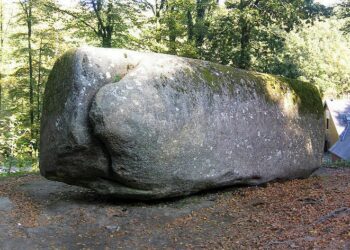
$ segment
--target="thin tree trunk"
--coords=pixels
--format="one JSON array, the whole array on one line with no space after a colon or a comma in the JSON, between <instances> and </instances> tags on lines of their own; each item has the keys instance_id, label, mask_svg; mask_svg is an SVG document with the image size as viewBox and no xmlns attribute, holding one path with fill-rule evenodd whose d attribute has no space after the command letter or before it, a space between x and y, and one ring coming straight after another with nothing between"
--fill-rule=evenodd
<instances>
[{"instance_id":1,"label":"thin tree trunk","mask_svg":"<svg viewBox=\"0 0 350 250\"><path fill-rule=\"evenodd\" d=\"M243 0L240 0L240 4L239 9L240 7L241 15L239 21L240 26L241 30L240 47L240 55L238 65L239 68L245 69L249 69L250 65L251 58L250 55L250 31L251 33L250 25L247 20L246 20L242 14L242 13L247 6L246 5ZM258 3L258 0L256 0L256 3Z\"/></svg>"},{"instance_id":2,"label":"thin tree trunk","mask_svg":"<svg viewBox=\"0 0 350 250\"><path fill-rule=\"evenodd\" d=\"M2 106L2 94L3 96L2 91L3 93L2 86L2 77L0 72L0 114L1 116Z\"/></svg>"},{"instance_id":3,"label":"thin tree trunk","mask_svg":"<svg viewBox=\"0 0 350 250\"><path fill-rule=\"evenodd\" d=\"M161 16L161 11L162 11L164 7L167 2L166 0L160 0L160 3L159 0L155 0L155 8L156 26L156 42L159 43L161 42L161 26L160 22Z\"/></svg>"},{"instance_id":4,"label":"thin tree trunk","mask_svg":"<svg viewBox=\"0 0 350 250\"><path fill-rule=\"evenodd\" d=\"M156 22L156 41L158 44L161 40L160 31L160 8L158 2L158 0L155 0L155 10L156 14L155 12Z\"/></svg>"},{"instance_id":5,"label":"thin tree trunk","mask_svg":"<svg viewBox=\"0 0 350 250\"><path fill-rule=\"evenodd\" d=\"M37 89L37 106L36 110L37 114L37 122L41 121L40 120L41 108L41 86L42 76L41 72L42 66L42 35L40 39L39 50L39 55L38 68L38 72ZM38 130L37 133L38 135Z\"/></svg>"},{"instance_id":6,"label":"thin tree trunk","mask_svg":"<svg viewBox=\"0 0 350 250\"><path fill-rule=\"evenodd\" d=\"M3 89L2 85L3 69L3 45L4 41L3 26L3 6L3 2L4 1L0 0L0 112L2 111L3 107L2 103L3 101Z\"/></svg>"},{"instance_id":7,"label":"thin tree trunk","mask_svg":"<svg viewBox=\"0 0 350 250\"><path fill-rule=\"evenodd\" d=\"M208 3L204 0L197 0L196 3L196 27L197 25L196 34L196 46L197 48L201 47L204 41L206 31L204 25L205 27L205 21L206 3Z\"/></svg>"},{"instance_id":8,"label":"thin tree trunk","mask_svg":"<svg viewBox=\"0 0 350 250\"><path fill-rule=\"evenodd\" d=\"M11 173L13 161L12 156L9 158L11 158L9 163L9 167L7 171L7 174L10 174Z\"/></svg>"},{"instance_id":9,"label":"thin tree trunk","mask_svg":"<svg viewBox=\"0 0 350 250\"><path fill-rule=\"evenodd\" d=\"M28 55L29 77L29 111L30 131L31 139L35 139L34 122L34 91L35 85L34 87L33 69L33 65L32 44L32 0L28 0L26 1L20 1L22 8L25 13L26 17L27 29L27 37ZM32 157L33 156L33 152L31 152Z\"/></svg>"},{"instance_id":10,"label":"thin tree trunk","mask_svg":"<svg viewBox=\"0 0 350 250\"><path fill-rule=\"evenodd\" d=\"M238 67L244 69L249 69L250 65L251 58L250 55L250 29L248 24L244 21L241 24L241 33L240 46L241 44L240 53L239 63Z\"/></svg>"},{"instance_id":11,"label":"thin tree trunk","mask_svg":"<svg viewBox=\"0 0 350 250\"><path fill-rule=\"evenodd\" d=\"M33 138L34 133L33 129L34 123L34 89L33 68L32 47L32 4L31 0L29 0L28 3L28 14L27 19L28 37L27 35L28 41L27 39L28 45L28 53L29 73L29 91L30 111L30 119L31 137Z\"/></svg>"},{"instance_id":12,"label":"thin tree trunk","mask_svg":"<svg viewBox=\"0 0 350 250\"><path fill-rule=\"evenodd\" d=\"M170 13L171 13L170 17L168 21L169 40L169 53L172 54L176 54L176 37L177 39L176 30L176 22L173 17L172 15L174 11L174 7L173 5L170 9Z\"/></svg>"},{"instance_id":13,"label":"thin tree trunk","mask_svg":"<svg viewBox=\"0 0 350 250\"><path fill-rule=\"evenodd\" d=\"M193 40L194 32L194 28L193 19L192 15L191 10L187 10L187 32L188 40L191 41Z\"/></svg>"},{"instance_id":14,"label":"thin tree trunk","mask_svg":"<svg viewBox=\"0 0 350 250\"><path fill-rule=\"evenodd\" d=\"M105 48L110 48L112 47L112 43L113 25L111 22L112 18L111 17L111 12L113 7L112 2L109 2L108 5L107 16L107 20L105 23L101 15L102 6L104 1L98 0L96 2L92 1L91 2L94 12L98 22L98 26L97 35L100 37L101 41L101 46Z\"/></svg>"},{"instance_id":15,"label":"thin tree trunk","mask_svg":"<svg viewBox=\"0 0 350 250\"><path fill-rule=\"evenodd\" d=\"M103 48L112 48L112 39L111 34L107 34L107 35L102 37L102 44L101 44Z\"/></svg>"},{"instance_id":16,"label":"thin tree trunk","mask_svg":"<svg viewBox=\"0 0 350 250\"><path fill-rule=\"evenodd\" d=\"M14 154L15 141L12 141L10 151L10 159L9 163L8 174L10 174L12 169L13 164Z\"/></svg>"}]
</instances>

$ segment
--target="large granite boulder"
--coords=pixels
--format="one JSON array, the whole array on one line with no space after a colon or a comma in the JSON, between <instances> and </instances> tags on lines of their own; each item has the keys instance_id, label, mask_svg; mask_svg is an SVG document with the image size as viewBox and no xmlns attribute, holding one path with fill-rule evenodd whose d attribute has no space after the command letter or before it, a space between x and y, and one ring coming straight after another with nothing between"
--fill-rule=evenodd
<instances>
[{"instance_id":1,"label":"large granite boulder","mask_svg":"<svg viewBox=\"0 0 350 250\"><path fill-rule=\"evenodd\" d=\"M46 86L41 127L40 174L50 179L91 188L101 193L127 198L148 199L186 195L206 189L238 184L259 184L273 180L306 177L320 166L323 147L323 106L317 89L309 84L273 76L240 70L209 62L161 54L145 53L116 49L83 48L67 52L56 62Z\"/></svg>"}]
</instances>

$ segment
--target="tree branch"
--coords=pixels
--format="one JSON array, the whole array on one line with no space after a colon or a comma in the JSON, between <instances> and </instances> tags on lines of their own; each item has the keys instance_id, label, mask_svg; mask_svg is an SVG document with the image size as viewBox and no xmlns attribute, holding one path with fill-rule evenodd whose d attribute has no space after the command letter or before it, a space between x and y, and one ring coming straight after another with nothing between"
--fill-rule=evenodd
<instances>
[{"instance_id":1,"label":"tree branch","mask_svg":"<svg viewBox=\"0 0 350 250\"><path fill-rule=\"evenodd\" d=\"M102 35L105 36L106 36L106 33L105 28L106 28L103 23L103 21L100 14L100 9L98 9L98 7L95 1L93 0L89 1L91 2L93 9L97 18L99 24L101 28L99 31L101 31Z\"/></svg>"},{"instance_id":2,"label":"tree branch","mask_svg":"<svg viewBox=\"0 0 350 250\"><path fill-rule=\"evenodd\" d=\"M48 4L44 2L43 5L48 8L57 12L68 15L74 18L79 22L83 24L87 27L93 30L93 32L97 35L99 35L98 31L94 27L84 20L83 20L76 14L72 12L67 10L61 9L59 7L52 5Z\"/></svg>"}]
</instances>

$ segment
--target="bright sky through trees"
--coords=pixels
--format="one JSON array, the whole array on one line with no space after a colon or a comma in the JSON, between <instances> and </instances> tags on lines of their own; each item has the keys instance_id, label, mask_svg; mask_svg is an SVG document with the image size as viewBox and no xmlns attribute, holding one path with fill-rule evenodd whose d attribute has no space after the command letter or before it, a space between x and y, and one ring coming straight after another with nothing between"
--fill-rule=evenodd
<instances>
[{"instance_id":1,"label":"bright sky through trees","mask_svg":"<svg viewBox=\"0 0 350 250\"><path fill-rule=\"evenodd\" d=\"M318 2L323 4L329 6L336 4L342 1L343 0L315 0L315 2ZM70 6L77 2L76 0L59 0L59 1L62 5L69 6ZM13 2L13 0L6 0L3 2ZM220 0L221 3L225 2L225 0Z\"/></svg>"},{"instance_id":2,"label":"bright sky through trees","mask_svg":"<svg viewBox=\"0 0 350 250\"><path fill-rule=\"evenodd\" d=\"M322 4L323 4L327 6L331 6L338 3L343 2L340 0L316 0L314 1Z\"/></svg>"},{"instance_id":3,"label":"bright sky through trees","mask_svg":"<svg viewBox=\"0 0 350 250\"><path fill-rule=\"evenodd\" d=\"M330 6L338 3L342 1L343 0L315 0L315 2L318 2L327 6ZM62 5L69 6L75 3L77 1L73 0L74 1L70 0L59 0L59 1ZM221 3L225 2L225 0L220 0Z\"/></svg>"}]
</instances>

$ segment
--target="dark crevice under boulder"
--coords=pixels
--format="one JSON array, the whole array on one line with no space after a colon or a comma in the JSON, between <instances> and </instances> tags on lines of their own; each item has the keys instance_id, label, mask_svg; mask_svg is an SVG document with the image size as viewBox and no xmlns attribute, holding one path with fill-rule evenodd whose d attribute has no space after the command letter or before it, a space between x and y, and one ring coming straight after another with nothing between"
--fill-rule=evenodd
<instances>
[{"instance_id":1,"label":"dark crevice under boulder","mask_svg":"<svg viewBox=\"0 0 350 250\"><path fill-rule=\"evenodd\" d=\"M67 52L56 62L46 86L41 127L40 158L40 171L46 178L91 188L103 194L111 194L117 197L143 199L153 199L185 195L207 189L237 184L259 184L278 179L286 179L307 177L321 165L323 145L323 107L319 93L316 88L309 84L273 76L240 70L209 62L160 54L136 52L118 49L83 48Z\"/></svg>"}]
</instances>

